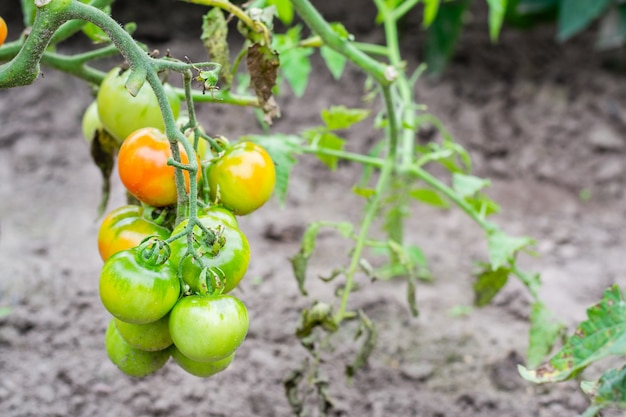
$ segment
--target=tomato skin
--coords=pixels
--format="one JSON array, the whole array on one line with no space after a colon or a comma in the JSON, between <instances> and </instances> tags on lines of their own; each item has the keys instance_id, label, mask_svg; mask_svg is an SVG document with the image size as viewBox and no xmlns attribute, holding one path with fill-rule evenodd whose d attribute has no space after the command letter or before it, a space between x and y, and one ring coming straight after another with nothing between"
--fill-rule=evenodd
<instances>
[{"instance_id":1,"label":"tomato skin","mask_svg":"<svg viewBox=\"0 0 626 417\"><path fill-rule=\"evenodd\" d=\"M237 286L247 271L250 259L250 248L247 238L237 227L233 227L219 218L209 214L198 216L199 221L206 227L215 231L220 227L223 228L223 236L225 243L216 254L209 251L198 243L202 237L201 229L196 225L193 230L195 249L201 256L206 266L217 274L224 286L222 293L228 293ZM208 290L206 282L200 278L202 269L191 256L187 256L187 239L183 237L173 241L170 245L171 251L170 261L175 268L181 267L182 278L194 292L205 294ZM185 220L175 227L173 235L183 232L189 221Z\"/></svg>"},{"instance_id":2,"label":"tomato skin","mask_svg":"<svg viewBox=\"0 0 626 417\"><path fill-rule=\"evenodd\" d=\"M220 157L209 165L206 170L207 179L210 187L209 193L212 201L216 201L233 211L237 215L246 215L258 209L269 200L274 189L276 178L274 163L268 153L261 146L251 142L240 142L231 147Z\"/></svg>"},{"instance_id":3,"label":"tomato skin","mask_svg":"<svg viewBox=\"0 0 626 417\"><path fill-rule=\"evenodd\" d=\"M170 333L175 346L183 355L192 360L200 362L211 362L221 360L233 354L244 340L247 334L249 323L248 313L244 304L237 298L227 295L210 296L192 295L180 299L171 311L170 318Z\"/></svg>"},{"instance_id":4,"label":"tomato skin","mask_svg":"<svg viewBox=\"0 0 626 417\"><path fill-rule=\"evenodd\" d=\"M172 155L169 141L164 133L155 128L148 127L139 129L130 134L123 143L118 153L118 173L123 184L130 193L143 203L156 207L161 207L177 203L177 193L175 179L175 168L166 163ZM189 163L189 159L183 147L179 144L181 162L185 164ZM189 173L185 170L184 175L187 192L189 191ZM199 181L199 175L195 178Z\"/></svg>"},{"instance_id":5,"label":"tomato skin","mask_svg":"<svg viewBox=\"0 0 626 417\"><path fill-rule=\"evenodd\" d=\"M201 209L201 214L203 214L214 217L222 221L223 223L235 228L239 228L239 224L237 219L231 211L224 207L216 205L211 205Z\"/></svg>"},{"instance_id":6,"label":"tomato skin","mask_svg":"<svg viewBox=\"0 0 626 417\"><path fill-rule=\"evenodd\" d=\"M156 236L162 240L167 239L170 235L170 231L166 228L156 224L143 217L143 208L136 205L124 205L113 210L105 217L100 227L98 234L98 247L102 260L105 261L117 252L137 246L146 238L152 236Z\"/></svg>"},{"instance_id":7,"label":"tomato skin","mask_svg":"<svg viewBox=\"0 0 626 417\"><path fill-rule=\"evenodd\" d=\"M8 34L8 28L5 20L1 17L0 18L0 46L2 46L6 39Z\"/></svg>"},{"instance_id":8,"label":"tomato skin","mask_svg":"<svg viewBox=\"0 0 626 417\"><path fill-rule=\"evenodd\" d=\"M169 332L169 315L165 315L164 317L154 322L143 324L137 324L127 323L115 318L113 319L115 323L117 330L122 338L133 348L148 351L159 351L167 348L173 343Z\"/></svg>"},{"instance_id":9,"label":"tomato skin","mask_svg":"<svg viewBox=\"0 0 626 417\"><path fill-rule=\"evenodd\" d=\"M187 372L195 376L203 378L212 376L226 369L232 362L235 356L235 352L225 358L220 360L208 362L201 362L195 361L185 356L173 345L170 352L174 362Z\"/></svg>"},{"instance_id":10,"label":"tomato skin","mask_svg":"<svg viewBox=\"0 0 626 417\"><path fill-rule=\"evenodd\" d=\"M121 72L120 68L116 67L109 71L101 83L97 96L97 102L99 118L104 126L120 143L131 133L139 128L150 127L165 131L165 126L156 96L150 85L146 81L135 97L128 92L125 86L130 71ZM180 100L169 84L163 84L175 119L177 118L180 110Z\"/></svg>"},{"instance_id":11,"label":"tomato skin","mask_svg":"<svg viewBox=\"0 0 626 417\"><path fill-rule=\"evenodd\" d=\"M116 327L114 320L110 320L105 336L105 345L107 354L109 358L121 371L130 376L137 377L143 377L153 373L163 367L170 357L170 353L169 349L152 352L145 351L133 348L122 338Z\"/></svg>"},{"instance_id":12,"label":"tomato skin","mask_svg":"<svg viewBox=\"0 0 626 417\"><path fill-rule=\"evenodd\" d=\"M150 266L140 259L140 248L132 248L117 253L110 257L103 265L100 276L99 291L101 300L105 308L115 317L127 323L140 324L150 323L158 320L165 316L175 304L180 294L180 282L174 270L169 262L156 266Z\"/></svg>"}]
</instances>

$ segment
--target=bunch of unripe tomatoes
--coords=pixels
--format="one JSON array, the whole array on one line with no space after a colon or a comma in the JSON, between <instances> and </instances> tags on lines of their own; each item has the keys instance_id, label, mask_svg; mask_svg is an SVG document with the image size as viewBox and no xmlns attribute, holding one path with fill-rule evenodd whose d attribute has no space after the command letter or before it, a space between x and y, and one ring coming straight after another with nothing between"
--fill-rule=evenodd
<instances>
[{"instance_id":1,"label":"bunch of unripe tomatoes","mask_svg":"<svg viewBox=\"0 0 626 417\"><path fill-rule=\"evenodd\" d=\"M246 273L250 259L250 247L246 237L239 228L237 217L251 213L263 205L273 193L276 177L273 160L261 146L250 142L228 143L222 140L220 149L215 150L204 140L199 140L196 154L200 168L199 183L206 185L198 188L197 215L192 218L176 217L177 191L174 167L170 164L172 152L155 94L147 84L133 98L124 88L129 73L114 67L103 80L95 100L86 110L83 120L83 131L88 141L100 134L109 135L118 145L117 168L122 184L139 203L121 206L108 213L101 224L98 236L98 248L104 263L100 276L99 290L102 303L112 317L105 336L106 351L112 362L124 373L137 377L146 376L161 368L172 357L175 363L188 372L199 377L209 377L227 368L247 333L249 321L247 309L241 300L229 294L239 283ZM172 112L177 118L180 110L180 100L165 83ZM188 155L180 145L180 163L188 163ZM185 184L189 193L189 173L184 171Z\"/></svg>"}]
</instances>

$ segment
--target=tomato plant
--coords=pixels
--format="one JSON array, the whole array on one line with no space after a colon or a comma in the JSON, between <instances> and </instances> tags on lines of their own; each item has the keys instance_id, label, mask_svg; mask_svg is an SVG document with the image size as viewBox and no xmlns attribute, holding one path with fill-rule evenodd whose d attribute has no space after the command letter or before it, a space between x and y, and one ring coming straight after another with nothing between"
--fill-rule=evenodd
<instances>
[{"instance_id":1,"label":"tomato plant","mask_svg":"<svg viewBox=\"0 0 626 417\"><path fill-rule=\"evenodd\" d=\"M150 323L160 319L168 313L179 298L180 290L180 283L174 270L168 262L158 265L153 265L144 258L142 247L137 247L116 253L107 260L101 270L99 287L100 297L105 308L115 317L125 322L136 324Z\"/></svg>"},{"instance_id":2,"label":"tomato plant","mask_svg":"<svg viewBox=\"0 0 626 417\"><path fill-rule=\"evenodd\" d=\"M118 160L118 172L122 182L128 191L140 201L149 205L157 207L175 204L178 196L175 175L175 168L167 163L172 156L169 140L162 132L155 128L146 127L137 130L130 134L124 141L119 151ZM181 159L182 163L188 163L188 157L186 152L180 145ZM189 192L189 173L185 172L185 186Z\"/></svg>"},{"instance_id":3,"label":"tomato plant","mask_svg":"<svg viewBox=\"0 0 626 417\"><path fill-rule=\"evenodd\" d=\"M153 127L161 131L165 130L163 118L154 92L149 85L144 85L134 97L129 93L126 87L129 72L116 68L111 69L100 85L97 96L97 106L99 118L106 129L120 142L137 129L148 127ZM176 118L180 110L180 100L169 84L164 84L164 88L173 113Z\"/></svg>"},{"instance_id":4,"label":"tomato plant","mask_svg":"<svg viewBox=\"0 0 626 417\"><path fill-rule=\"evenodd\" d=\"M245 338L248 330L249 320L247 310L244 304L238 299L229 295L219 295L215 296L203 295L192 295L180 299L173 308L170 315L170 333L175 346L185 357L198 362L212 362L221 360L230 356L235 352Z\"/></svg>"},{"instance_id":5,"label":"tomato plant","mask_svg":"<svg viewBox=\"0 0 626 417\"><path fill-rule=\"evenodd\" d=\"M167 348L173 343L169 331L169 315L166 315L158 320L150 323L140 324L127 323L116 318L114 320L117 330L123 339L133 348L148 351L159 351Z\"/></svg>"},{"instance_id":6,"label":"tomato plant","mask_svg":"<svg viewBox=\"0 0 626 417\"><path fill-rule=\"evenodd\" d=\"M208 362L199 362L191 359L182 354L175 346L172 346L170 352L174 362L187 372L193 375L204 378L212 376L226 369L232 362L236 354L234 353L222 359Z\"/></svg>"},{"instance_id":7,"label":"tomato plant","mask_svg":"<svg viewBox=\"0 0 626 417\"><path fill-rule=\"evenodd\" d=\"M230 209L237 215L246 215L256 210L266 203L272 194L276 181L276 174L274 164L270 156L264 148L257 144L250 142L240 142L227 149L225 153L207 167L206 174L209 183L211 199Z\"/></svg>"},{"instance_id":8,"label":"tomato plant","mask_svg":"<svg viewBox=\"0 0 626 417\"><path fill-rule=\"evenodd\" d=\"M100 226L97 239L99 252L104 261L117 252L137 246L145 239L151 236L155 236L166 240L170 235L170 230L147 219L143 215L144 211L142 207L135 205L124 205L113 210L105 217Z\"/></svg>"},{"instance_id":9,"label":"tomato plant","mask_svg":"<svg viewBox=\"0 0 626 417\"><path fill-rule=\"evenodd\" d=\"M134 348L125 341L120 334L115 324L114 320L110 320L105 335L105 345L107 354L112 363L116 365L121 371L130 376L137 377L143 377L153 373L163 367L170 357L170 351L166 349L159 351L146 351Z\"/></svg>"},{"instance_id":10,"label":"tomato plant","mask_svg":"<svg viewBox=\"0 0 626 417\"><path fill-rule=\"evenodd\" d=\"M250 247L246 237L237 226L232 226L232 220L226 215L222 214L214 215L210 213L225 213L215 208L209 210L208 214L200 215L197 220L206 228L211 229L213 235L208 235L197 225L193 226L192 237L192 245L204 265L202 267L189 251L186 238L177 239L170 244L171 250L171 256L170 260L175 267L180 267L182 278L192 291L204 294L211 290L219 289L224 293L228 293L238 285L247 270L250 259ZM189 220L184 220L171 232L174 236L184 232ZM206 272L202 274L204 267L206 267ZM220 284L222 288L215 288Z\"/></svg>"},{"instance_id":11,"label":"tomato plant","mask_svg":"<svg viewBox=\"0 0 626 417\"><path fill-rule=\"evenodd\" d=\"M104 128L99 118L97 106L97 102L94 100L86 109L83 115L81 126L84 139L88 143L92 142L97 131Z\"/></svg>"}]
</instances>

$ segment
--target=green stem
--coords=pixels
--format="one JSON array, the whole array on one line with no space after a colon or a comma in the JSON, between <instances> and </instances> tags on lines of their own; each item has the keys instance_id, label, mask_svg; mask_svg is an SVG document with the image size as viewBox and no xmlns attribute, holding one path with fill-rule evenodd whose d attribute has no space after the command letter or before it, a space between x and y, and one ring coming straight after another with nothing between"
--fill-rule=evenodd
<instances>
[{"instance_id":1,"label":"green stem","mask_svg":"<svg viewBox=\"0 0 626 417\"><path fill-rule=\"evenodd\" d=\"M311 30L321 37L325 45L330 47L343 55L370 75L382 86L387 86L393 83L397 76L397 72L394 67L390 67L372 58L368 55L360 50L349 40L337 34L330 25L310 2L309 0L292 0L293 7Z\"/></svg>"},{"instance_id":2,"label":"green stem","mask_svg":"<svg viewBox=\"0 0 626 417\"><path fill-rule=\"evenodd\" d=\"M398 140L397 122L392 95L389 86L382 87L385 104L388 114L389 121L388 126L388 132L387 155L375 188L375 192L373 196L369 201L366 208L365 214L362 220L358 237L355 247L352 253L351 261L346 274L346 280L339 307L335 316L335 321L338 325L346 316L348 300L354 284L354 278L358 269L362 253L366 245L369 232L371 226L376 217L380 202L391 178L396 165L395 161L397 149L397 138Z\"/></svg>"},{"instance_id":3,"label":"green stem","mask_svg":"<svg viewBox=\"0 0 626 417\"><path fill-rule=\"evenodd\" d=\"M85 21L78 20L66 21L62 26L60 26L51 39L50 44L55 45L69 38L75 34L82 30L86 23ZM88 4L99 9L102 9L110 5L115 0L94 0Z\"/></svg>"},{"instance_id":4,"label":"green stem","mask_svg":"<svg viewBox=\"0 0 626 417\"><path fill-rule=\"evenodd\" d=\"M308 147L298 149L304 153L329 156L336 157L341 159L361 163L359 164L374 166L372 167L382 168L385 162L383 159L360 154L343 151L324 148Z\"/></svg>"}]
</instances>

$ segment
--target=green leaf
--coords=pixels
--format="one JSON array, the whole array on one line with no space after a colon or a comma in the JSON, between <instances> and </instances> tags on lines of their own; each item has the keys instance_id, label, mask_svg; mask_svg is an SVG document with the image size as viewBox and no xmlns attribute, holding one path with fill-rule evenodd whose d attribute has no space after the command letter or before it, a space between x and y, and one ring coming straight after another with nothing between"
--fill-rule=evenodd
<instances>
[{"instance_id":1,"label":"green leaf","mask_svg":"<svg viewBox=\"0 0 626 417\"><path fill-rule=\"evenodd\" d=\"M611 369L605 372L598 381L581 381L581 388L585 394L591 397L592 401L590 406L583 415L588 415L592 416L597 414L597 412L604 408L613 408L626 409L626 365L619 369Z\"/></svg>"},{"instance_id":2,"label":"green leaf","mask_svg":"<svg viewBox=\"0 0 626 417\"><path fill-rule=\"evenodd\" d=\"M352 363L346 367L346 374L348 378L352 378L358 370L365 366L378 341L378 331L373 321L361 310L359 310L359 325L355 336L355 340L359 338L364 334L363 342L356 355Z\"/></svg>"},{"instance_id":3,"label":"green leaf","mask_svg":"<svg viewBox=\"0 0 626 417\"><path fill-rule=\"evenodd\" d=\"M338 52L327 46L322 46L320 49L320 53L333 77L336 80L340 79L343 73L347 59L346 57Z\"/></svg>"},{"instance_id":4,"label":"green leaf","mask_svg":"<svg viewBox=\"0 0 626 417\"><path fill-rule=\"evenodd\" d=\"M465 198L466 202L473 207L474 210L480 214L482 218L484 218L493 214L500 212L500 206L494 201L488 197L483 194L479 194L474 197L469 197Z\"/></svg>"},{"instance_id":5,"label":"green leaf","mask_svg":"<svg viewBox=\"0 0 626 417\"><path fill-rule=\"evenodd\" d=\"M477 280L473 283L474 295L475 295L474 304L478 307L482 307L489 304L492 300L500 291L504 287L508 280L508 277L511 272L509 268L501 267L495 270L492 269L487 265L485 269L477 276Z\"/></svg>"},{"instance_id":6,"label":"green leaf","mask_svg":"<svg viewBox=\"0 0 626 417\"><path fill-rule=\"evenodd\" d=\"M496 270L506 265L513 260L517 252L535 243L530 237L513 237L506 234L497 228L488 232L488 247L491 269Z\"/></svg>"},{"instance_id":7,"label":"green leaf","mask_svg":"<svg viewBox=\"0 0 626 417\"><path fill-rule=\"evenodd\" d=\"M489 186L490 186L491 182L489 180L480 178L475 176L467 175L455 172L452 177L452 186L456 193L463 197L471 196L475 194L479 191Z\"/></svg>"},{"instance_id":8,"label":"green leaf","mask_svg":"<svg viewBox=\"0 0 626 417\"><path fill-rule=\"evenodd\" d=\"M492 41L496 41L499 35L505 15L507 4L507 0L487 0L489 7L489 25L490 37Z\"/></svg>"},{"instance_id":9,"label":"green leaf","mask_svg":"<svg viewBox=\"0 0 626 417\"><path fill-rule=\"evenodd\" d=\"M342 150L345 142L345 140L335 134L324 129L316 128L318 129L311 129L303 132L302 135L310 144L314 148L336 150ZM318 158L332 170L337 169L338 157L317 153Z\"/></svg>"},{"instance_id":10,"label":"green leaf","mask_svg":"<svg viewBox=\"0 0 626 417\"><path fill-rule=\"evenodd\" d=\"M534 368L541 364L541 363L551 351L557 339L562 333L564 329L564 325L556 320L553 313L541 302L538 301L533 303L530 318L529 343L527 354L527 367Z\"/></svg>"},{"instance_id":11,"label":"green leaf","mask_svg":"<svg viewBox=\"0 0 626 417\"><path fill-rule=\"evenodd\" d=\"M438 13L440 4L440 0L423 0L424 5L423 18L423 23L422 21L423 26L427 28L431 25Z\"/></svg>"},{"instance_id":12,"label":"green leaf","mask_svg":"<svg viewBox=\"0 0 626 417\"><path fill-rule=\"evenodd\" d=\"M322 110L321 117L329 130L339 130L348 128L357 123L367 118L371 110L354 108L348 108L344 106L332 106L328 109Z\"/></svg>"},{"instance_id":13,"label":"green leaf","mask_svg":"<svg viewBox=\"0 0 626 417\"><path fill-rule=\"evenodd\" d=\"M463 24L463 17L470 3L470 0L462 0L451 2L443 2L440 6L437 14L428 29L426 35L425 56L425 60L428 66L428 72L432 75L437 76L442 74L450 59L455 49Z\"/></svg>"},{"instance_id":14,"label":"green leaf","mask_svg":"<svg viewBox=\"0 0 626 417\"><path fill-rule=\"evenodd\" d=\"M286 199L290 174L293 167L297 162L295 155L299 154L299 148L303 141L300 137L293 135L274 134L272 135L250 135L242 137L241 140L245 140L257 143L263 146L270 155L275 165L276 175L276 184L274 193L280 204L284 206Z\"/></svg>"},{"instance_id":15,"label":"green leaf","mask_svg":"<svg viewBox=\"0 0 626 417\"><path fill-rule=\"evenodd\" d=\"M589 26L592 22L604 12L611 3L611 0L560 0L559 4L558 21L558 28L557 39L560 41L565 41Z\"/></svg>"},{"instance_id":16,"label":"green leaf","mask_svg":"<svg viewBox=\"0 0 626 417\"><path fill-rule=\"evenodd\" d=\"M603 298L600 302L587 310L588 319L580 323L573 335L568 339L562 349L553 356L549 362L534 370L530 370L520 365L518 369L522 377L529 381L539 383L564 381L577 375L590 364L611 355L626 355L626 303L622 292L619 286L614 285L605 291Z\"/></svg>"},{"instance_id":17,"label":"green leaf","mask_svg":"<svg viewBox=\"0 0 626 417\"><path fill-rule=\"evenodd\" d=\"M291 28L284 34L278 34L274 35L274 46L279 53L280 59L281 74L286 80L296 97L300 97L304 94L312 68L309 57L313 52L313 48L306 48L298 47L301 37L302 26L298 25Z\"/></svg>"},{"instance_id":18,"label":"green leaf","mask_svg":"<svg viewBox=\"0 0 626 417\"><path fill-rule=\"evenodd\" d=\"M267 4L272 5L276 7L276 12L279 19L283 23L288 26L292 23L294 15L293 7L291 1L287 0L267 0Z\"/></svg>"},{"instance_id":19,"label":"green leaf","mask_svg":"<svg viewBox=\"0 0 626 417\"><path fill-rule=\"evenodd\" d=\"M431 205L436 207L447 208L450 206L450 203L445 199L437 192L430 189L423 188L421 189L414 189L409 191L409 195L413 198L423 203Z\"/></svg>"},{"instance_id":20,"label":"green leaf","mask_svg":"<svg viewBox=\"0 0 626 417\"><path fill-rule=\"evenodd\" d=\"M317 235L321 226L319 222L315 222L309 225L303 236L300 249L296 255L290 259L294 273L300 292L305 296L308 294L304 286L306 278L306 272L309 260L315 247Z\"/></svg>"}]
</instances>

